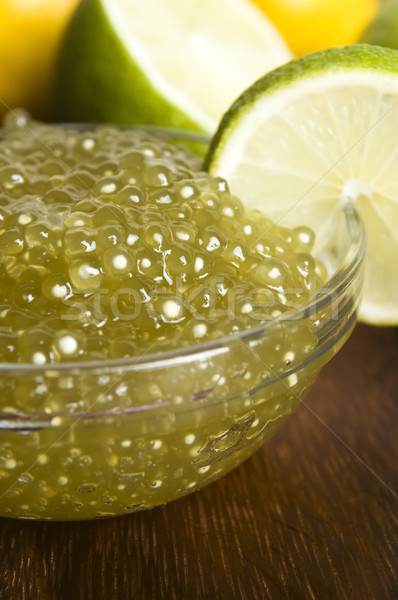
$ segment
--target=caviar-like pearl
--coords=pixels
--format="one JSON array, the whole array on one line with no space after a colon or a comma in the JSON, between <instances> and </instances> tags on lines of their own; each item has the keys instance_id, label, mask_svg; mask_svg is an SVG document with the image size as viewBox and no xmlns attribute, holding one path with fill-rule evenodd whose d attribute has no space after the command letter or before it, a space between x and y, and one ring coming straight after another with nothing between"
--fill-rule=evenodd
<instances>
[{"instance_id":1,"label":"caviar-like pearl","mask_svg":"<svg viewBox=\"0 0 398 600\"><path fill-rule=\"evenodd\" d=\"M226 182L202 172L200 160L186 151L144 131L132 131L103 126L86 132L35 123L22 111L20 117L6 119L5 138L0 141L0 290L0 345L2 359L46 365L53 362L123 358L206 341L250 328L296 307L321 285L326 270L310 254L314 241L314 233L306 227L291 229L279 227L259 212L246 210L241 201L230 193Z\"/></svg>"}]
</instances>

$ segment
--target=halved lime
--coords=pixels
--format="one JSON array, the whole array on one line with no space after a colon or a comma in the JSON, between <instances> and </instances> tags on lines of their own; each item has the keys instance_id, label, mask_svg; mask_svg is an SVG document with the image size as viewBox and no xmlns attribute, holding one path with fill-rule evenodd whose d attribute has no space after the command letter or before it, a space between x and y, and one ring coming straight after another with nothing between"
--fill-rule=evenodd
<instances>
[{"instance_id":1,"label":"halved lime","mask_svg":"<svg viewBox=\"0 0 398 600\"><path fill-rule=\"evenodd\" d=\"M367 243L364 291L360 312L360 319L373 324L398 324L398 51L366 45L354 45L319 52L293 61L265 76L244 92L225 115L214 138L207 161L209 171L227 178L232 191L251 207L260 208L282 224L290 225L308 223L320 238L324 235L334 212L345 202L353 203L361 214L366 227Z\"/></svg>"},{"instance_id":2,"label":"halved lime","mask_svg":"<svg viewBox=\"0 0 398 600\"><path fill-rule=\"evenodd\" d=\"M278 31L259 9L246 0L83 0L74 15L64 38L58 61L54 103L54 115L57 120L104 121L126 124L141 123L214 131L223 113L243 89L269 70L291 59L291 53Z\"/></svg>"}]
</instances>

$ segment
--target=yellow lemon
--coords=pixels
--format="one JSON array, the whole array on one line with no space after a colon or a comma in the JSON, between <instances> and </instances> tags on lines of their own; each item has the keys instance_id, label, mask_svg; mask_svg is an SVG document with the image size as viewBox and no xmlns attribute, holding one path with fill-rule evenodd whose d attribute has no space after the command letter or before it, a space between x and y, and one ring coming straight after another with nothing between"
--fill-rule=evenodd
<instances>
[{"instance_id":1,"label":"yellow lemon","mask_svg":"<svg viewBox=\"0 0 398 600\"><path fill-rule=\"evenodd\" d=\"M37 118L47 118L54 57L58 49L58 45L69 17L79 0L1 0L0 7L0 114L4 113L10 108L21 106L25 107Z\"/></svg>"},{"instance_id":2,"label":"yellow lemon","mask_svg":"<svg viewBox=\"0 0 398 600\"><path fill-rule=\"evenodd\" d=\"M348 2L344 0L253 0L266 14L274 23L282 34L293 52L298 56L324 48L352 43L357 41L365 28L375 16L379 8L380 0L352 0Z\"/></svg>"}]
</instances>

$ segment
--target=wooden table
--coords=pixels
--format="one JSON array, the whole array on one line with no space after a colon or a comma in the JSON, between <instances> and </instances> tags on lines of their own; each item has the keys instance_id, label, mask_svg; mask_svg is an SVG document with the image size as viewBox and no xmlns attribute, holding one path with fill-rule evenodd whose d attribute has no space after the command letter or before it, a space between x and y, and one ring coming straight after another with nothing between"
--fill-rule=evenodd
<instances>
[{"instance_id":1,"label":"wooden table","mask_svg":"<svg viewBox=\"0 0 398 600\"><path fill-rule=\"evenodd\" d=\"M289 422L248 461L224 478L201 491L164 507L109 520L74 523L46 523L0 519L0 598L6 600L163 600L264 600L335 600L398 600L398 329L382 329L358 326L348 343L323 371L312 391Z\"/></svg>"}]
</instances>

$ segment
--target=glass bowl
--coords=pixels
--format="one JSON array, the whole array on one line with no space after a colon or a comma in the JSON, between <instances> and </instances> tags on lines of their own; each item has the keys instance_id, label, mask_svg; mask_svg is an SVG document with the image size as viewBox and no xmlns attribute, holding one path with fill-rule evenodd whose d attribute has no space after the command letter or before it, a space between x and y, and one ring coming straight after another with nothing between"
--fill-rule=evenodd
<instances>
[{"instance_id":1,"label":"glass bowl","mask_svg":"<svg viewBox=\"0 0 398 600\"><path fill-rule=\"evenodd\" d=\"M360 219L351 205L345 204L334 214L328 233L317 246L317 253L329 270L328 282L299 311L287 313L273 321L255 323L251 329L209 343L186 347L180 350L129 359L45 366L28 364L0 364L0 515L33 519L76 520L121 515L161 505L199 489L224 475L255 452L285 421L311 386L320 370L344 344L355 324L363 273L364 233ZM196 150L204 151L204 140L200 136L172 133L172 139L186 139Z\"/></svg>"}]
</instances>

